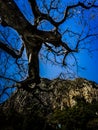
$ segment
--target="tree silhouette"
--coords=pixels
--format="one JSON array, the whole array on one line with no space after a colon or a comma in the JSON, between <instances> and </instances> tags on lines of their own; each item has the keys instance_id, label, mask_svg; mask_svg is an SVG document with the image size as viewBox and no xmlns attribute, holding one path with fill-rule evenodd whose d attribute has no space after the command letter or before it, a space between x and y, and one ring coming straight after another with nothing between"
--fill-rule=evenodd
<instances>
[{"instance_id":1,"label":"tree silhouette","mask_svg":"<svg viewBox=\"0 0 98 130\"><path fill-rule=\"evenodd\" d=\"M98 5L97 0L83 0L71 1L67 2L63 0L39 0L41 1L35 0L28 0L27 3L30 8L32 12L32 18L34 18L33 22L29 21L25 13L25 2L23 2L24 10L21 11L21 9L19 6L18 1L14 0L0 0L0 22L1 26L0 35L1 35L0 42L0 60L1 58L0 65L0 76L1 80L0 84L2 84L3 88L1 94L1 96L4 91L6 94L6 89L10 88L9 86L21 88L25 89L31 92L35 87L32 90L32 84L37 87L40 82L39 65L39 54L42 49L44 53L40 55L40 58L46 59L53 63L67 67L67 61L68 55L72 55L74 58L75 66L78 66L77 61L75 54L79 52L82 49L86 49L90 53L94 51L92 47L88 49L87 44L88 43L92 41L92 39L97 38L98 34L97 31L96 26L93 26L93 32L90 24L90 20L93 21L97 18L96 10L98 9ZM3 85L4 79L6 80L6 84ZM27 12L29 16L31 12ZM87 15L89 11L90 16Z\"/></svg>"}]
</instances>

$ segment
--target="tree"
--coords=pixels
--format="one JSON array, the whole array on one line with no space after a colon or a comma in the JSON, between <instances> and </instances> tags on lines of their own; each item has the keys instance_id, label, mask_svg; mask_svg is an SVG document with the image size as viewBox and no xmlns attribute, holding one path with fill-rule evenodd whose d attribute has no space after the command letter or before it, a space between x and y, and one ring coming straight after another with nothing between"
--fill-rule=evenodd
<instances>
[{"instance_id":1,"label":"tree","mask_svg":"<svg viewBox=\"0 0 98 130\"><path fill-rule=\"evenodd\" d=\"M26 6L22 12L18 2L19 1L13 0L4 0L6 1L0 0L0 18L1 28L0 35L1 33L0 48L0 58L4 57L5 61L3 65L2 64L2 59L0 65L3 66L3 69L1 69L0 76L1 80L6 79L8 84L3 91L4 93L9 86L21 88L25 89L28 91L32 91L32 88L29 86L33 83L36 87L40 83L39 68L39 54L42 49L44 53L40 57L48 59L50 62L55 63L64 67L68 66L67 62L70 55L74 57L73 66L78 66L76 54L82 49L86 49L91 53L96 48L88 48L89 45L86 43L92 42L92 40L96 39L98 35L96 27L98 25L93 26L93 32L91 25L96 18L97 18L96 11L98 7L98 4L96 0L88 1L89 0L71 2L73 1L68 2L61 0L52 0L48 1L44 0L39 1L37 0L28 0L26 4L28 4L29 10L31 9L33 13L32 15L33 21L28 20L27 15L24 13ZM18 68L14 73L13 68ZM78 30L75 30L75 26L79 28ZM88 11L91 16L87 16ZM11 67L9 66L14 66L10 69L7 69ZM68 24L74 24L70 26ZM70 37L70 41L66 41L69 39ZM22 2L24 5L26 3ZM28 12L29 16L31 14ZM91 21L88 20L91 19Z\"/></svg>"}]
</instances>

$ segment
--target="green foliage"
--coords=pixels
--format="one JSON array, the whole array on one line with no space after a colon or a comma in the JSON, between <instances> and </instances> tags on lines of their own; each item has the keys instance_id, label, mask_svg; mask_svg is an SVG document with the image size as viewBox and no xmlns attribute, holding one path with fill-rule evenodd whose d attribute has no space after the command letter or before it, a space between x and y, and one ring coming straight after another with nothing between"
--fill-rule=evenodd
<instances>
[{"instance_id":1,"label":"green foliage","mask_svg":"<svg viewBox=\"0 0 98 130\"><path fill-rule=\"evenodd\" d=\"M89 121L87 125L88 130L98 130L98 118L96 118L94 119Z\"/></svg>"},{"instance_id":2,"label":"green foliage","mask_svg":"<svg viewBox=\"0 0 98 130\"><path fill-rule=\"evenodd\" d=\"M56 129L59 130L85 130L83 129L88 130L97 130L98 128L98 118L97 114L98 110L98 103L94 102L96 103L93 102L92 104L87 103L83 100L79 100L81 101L78 101L77 105L71 108L65 108L65 109L61 111L62 110L55 110L53 114L50 115L49 120L50 121L52 125L56 126ZM97 121L97 125L96 123Z\"/></svg>"},{"instance_id":3,"label":"green foliage","mask_svg":"<svg viewBox=\"0 0 98 130\"><path fill-rule=\"evenodd\" d=\"M79 100L81 99L77 100L77 105L71 108L66 107L64 110L56 109L53 111L50 112L52 113L48 115L39 108L37 110L37 105L36 107L32 112L32 110L28 112L23 114L23 113L20 114L15 111L12 109L8 112L7 112L5 116L4 112L3 114L1 109L0 112L0 118L2 122L1 126L1 130L37 130L98 130L98 102L93 102L92 104L88 103L86 103L83 99ZM6 125L3 125L4 124Z\"/></svg>"}]
</instances>

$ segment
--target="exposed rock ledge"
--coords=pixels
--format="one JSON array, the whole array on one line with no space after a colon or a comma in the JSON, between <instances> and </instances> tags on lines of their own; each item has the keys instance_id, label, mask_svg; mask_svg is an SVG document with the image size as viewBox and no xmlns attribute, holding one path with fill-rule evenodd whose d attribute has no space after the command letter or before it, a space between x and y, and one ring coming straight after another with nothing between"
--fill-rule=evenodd
<instances>
[{"instance_id":1,"label":"exposed rock ledge","mask_svg":"<svg viewBox=\"0 0 98 130\"><path fill-rule=\"evenodd\" d=\"M46 116L56 109L58 109L62 110L66 107L72 107L77 104L77 99L83 99L87 102L92 103L92 101L98 101L98 85L93 82L80 78L78 78L74 80L66 80L56 79L52 81L51 81L47 79L41 79L41 83L38 88L32 88L35 90L30 93L22 89L18 90L15 91L13 95L9 98L10 99L0 106L0 110L4 115L8 115L10 112L14 112L14 113L26 115L26 114L31 113L36 111L36 112L40 110Z\"/></svg>"}]
</instances>

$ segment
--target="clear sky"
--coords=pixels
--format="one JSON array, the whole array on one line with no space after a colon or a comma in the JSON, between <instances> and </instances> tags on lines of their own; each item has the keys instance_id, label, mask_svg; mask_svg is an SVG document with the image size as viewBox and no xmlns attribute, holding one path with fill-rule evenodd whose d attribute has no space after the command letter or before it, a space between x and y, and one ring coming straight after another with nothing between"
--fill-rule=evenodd
<instances>
[{"instance_id":1,"label":"clear sky","mask_svg":"<svg viewBox=\"0 0 98 130\"><path fill-rule=\"evenodd\" d=\"M56 78L61 72L65 73L65 77L67 78L70 77L70 76L66 70L66 68L69 69L70 69L69 72L72 68L74 70L70 72L72 73L72 77L81 77L94 81L98 83L98 9L93 9L82 11L83 10L79 7L80 8L73 8L75 9L70 11L73 11L73 16L61 25L59 29L61 30L61 32L62 34L65 30L65 28L79 34L81 34L81 38L79 39L82 39L79 45L80 45L78 53L73 55L76 57L77 61L77 66L79 66L75 69L73 61L74 62L75 62L72 56L69 56L68 64L69 64L68 68L66 67L64 70L64 67L56 65L50 64L50 62L44 62L41 60L40 59L40 64L41 76L44 77L51 78L49 79ZM73 49L77 42L78 36L73 34L73 33L66 33L63 35L63 39L66 43L67 40L68 46L69 44ZM92 35L91 37L86 38L85 39L86 35ZM72 1L70 0L69 3L71 2L72 4ZM96 37L95 35L93 36L93 34L96 34ZM69 67L70 66L71 64L71 67Z\"/></svg>"},{"instance_id":2,"label":"clear sky","mask_svg":"<svg viewBox=\"0 0 98 130\"><path fill-rule=\"evenodd\" d=\"M49 53L49 57L52 62L52 63L46 59L43 58L48 52L41 49L39 56L40 62L40 76L46 78L52 79L57 78L60 74L64 75L60 77L66 78L70 78L81 77L94 81L98 84L98 8L95 9L93 8L89 10L83 10L80 6L79 8L75 8L69 11L69 18L61 25L60 25L58 29L59 31L62 35L62 40L67 43L70 47L74 49L76 45L76 44L79 40L79 48L77 53L73 53L68 56L66 60L67 66L65 67L54 62L56 60L55 59L51 52ZM5 74L10 77L15 79L18 80L21 78L23 79L24 73L21 73L21 77L15 74L20 70L16 69L16 65L11 66L9 65L15 62L15 61L9 57L8 61L4 57L8 54L0 53L0 58L1 56L0 63L0 74L2 75L5 71L4 69L2 73L2 66L6 65L6 63L7 62L7 70ZM11 31L14 31L8 28L2 28L0 25L0 39L4 40L4 39L1 34L7 34L4 36L8 37L8 41L7 43L11 45L14 49L15 48L19 49L21 46L21 37L17 33L15 30L13 34ZM34 18L33 13L28 2L28 0L14 0L17 4L22 12L25 16L28 21L32 24L34 24ZM70 5L74 3L74 4L78 2L78 0L68 0L70 1L64 0L60 0L60 3L58 4L59 10L59 12L63 12L66 8L66 5ZM38 29L44 30L48 31L54 29L54 27L49 21L43 20L38 27ZM45 1L45 3L48 9L49 9L51 0L47 1L48 0L37 0L37 4L40 5L40 11L47 14L47 10L43 8L45 7L41 1ZM57 11L52 10L50 13L50 16L57 21L60 21L64 16L64 12L61 16ZM27 68L27 60L26 53L25 51L21 59L25 60L24 64L23 65L23 69L26 70ZM56 56L58 63L61 59L62 61L62 56ZM3 78L1 81L0 79L0 84L4 87L2 84ZM86 0L86 6L88 2L88 0ZM96 4L98 4L98 1L96 0ZM10 83L9 82L8 80L6 84ZM86 37L88 35L91 37ZM26 76L28 74L25 74L25 78ZM89 2L91 2L91 0L89 0ZM71 13L72 16L70 16ZM2 52L1 49L0 52ZM22 60L18 61L21 62L21 61ZM84 0L79 0L82 1ZM2 57L3 54L3 59ZM7 61L5 62L2 61Z\"/></svg>"}]
</instances>

